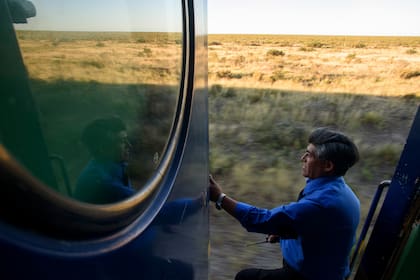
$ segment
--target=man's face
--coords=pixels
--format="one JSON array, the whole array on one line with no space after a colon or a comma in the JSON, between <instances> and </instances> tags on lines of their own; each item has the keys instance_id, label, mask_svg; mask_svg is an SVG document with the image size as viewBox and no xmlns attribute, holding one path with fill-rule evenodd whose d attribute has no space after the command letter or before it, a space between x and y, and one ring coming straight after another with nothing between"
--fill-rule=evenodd
<instances>
[{"instance_id":1,"label":"man's face","mask_svg":"<svg viewBox=\"0 0 420 280\"><path fill-rule=\"evenodd\" d=\"M126 131L122 131L118 133L116 139L116 145L117 149L116 154L120 161L127 161L129 160L131 145L128 139L128 136Z\"/></svg>"},{"instance_id":2,"label":"man's face","mask_svg":"<svg viewBox=\"0 0 420 280\"><path fill-rule=\"evenodd\" d=\"M108 134L109 140L107 146L108 147L104 149L107 150L108 158L116 162L127 161L129 160L131 145L129 141L128 140L127 132L125 131L121 131L117 133L112 133Z\"/></svg>"},{"instance_id":3,"label":"man's face","mask_svg":"<svg viewBox=\"0 0 420 280\"><path fill-rule=\"evenodd\" d=\"M330 166L328 166L332 163L324 160L322 160L318 159L316 155L316 148L313 144L309 144L305 152L302 156L301 158L302 164L302 174L303 176L308 178L313 179L327 175L330 170Z\"/></svg>"}]
</instances>

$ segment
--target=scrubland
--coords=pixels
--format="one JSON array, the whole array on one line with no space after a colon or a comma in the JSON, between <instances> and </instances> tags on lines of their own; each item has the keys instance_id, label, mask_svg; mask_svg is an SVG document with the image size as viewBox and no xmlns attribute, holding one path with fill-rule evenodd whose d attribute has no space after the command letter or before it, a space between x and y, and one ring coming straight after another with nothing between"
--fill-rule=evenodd
<instances>
[{"instance_id":1,"label":"scrubland","mask_svg":"<svg viewBox=\"0 0 420 280\"><path fill-rule=\"evenodd\" d=\"M300 174L300 155L306 147L306 139L311 130L320 126L327 126L344 132L354 139L360 150L361 161L347 173L346 180L361 200L363 222L365 218L377 185L383 180L391 178L400 155L413 118L420 102L420 37L345 37L313 36L227 35L209 35L210 164L213 175L224 187L224 191L236 199L267 208L295 200L298 193L305 183ZM211 209L211 262L210 279L233 279L238 270L252 266L271 268L278 267L281 261L278 245L266 244L245 246L253 242L264 240L264 235L248 233L235 221L225 213Z\"/></svg>"},{"instance_id":2,"label":"scrubland","mask_svg":"<svg viewBox=\"0 0 420 280\"><path fill-rule=\"evenodd\" d=\"M420 100L420 37L277 36L273 35L208 35L210 171L222 185L226 193L239 200L268 208L294 200L305 182L300 173L300 155L306 147L307 136L315 127L326 126L341 130L353 138L360 150L361 160L347 175L346 179L362 202L362 221L366 215L378 182L392 177ZM162 110L167 111L168 105L159 109L158 100L145 92L163 86L166 92L174 94L180 77L182 46L180 33L162 37L154 33L125 34L43 33L19 32L19 43L37 101L41 103L43 122L47 131L48 141L55 141L62 132L63 124L74 125L60 142L51 142L50 146L65 152L70 157L82 150L77 138L83 122L95 116L103 106L110 112L122 115L131 122L136 122L141 114L144 125L150 112L154 112L153 119L158 120ZM245 246L252 242L264 240L265 236L246 232L233 218L210 207L211 232L210 279L221 280L233 279L239 269L251 266L277 267L281 260L277 245L266 244L251 246ZM154 142L168 131L166 125L148 142ZM84 108L76 118L72 113L72 105ZM80 149L68 153L69 144ZM134 92L136 96L133 102L126 101ZM75 159L75 165L82 166L81 159ZM81 170L75 167L74 175ZM171 116L165 116L166 124ZM92 100L96 107L91 109ZM68 97L63 99L58 94Z\"/></svg>"}]
</instances>

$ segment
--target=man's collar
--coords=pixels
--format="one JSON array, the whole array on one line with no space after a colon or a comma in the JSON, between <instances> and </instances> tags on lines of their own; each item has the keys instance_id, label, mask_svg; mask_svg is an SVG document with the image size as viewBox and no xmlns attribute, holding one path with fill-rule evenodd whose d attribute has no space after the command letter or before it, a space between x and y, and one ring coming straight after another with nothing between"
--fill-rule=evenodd
<instances>
[{"instance_id":1,"label":"man's collar","mask_svg":"<svg viewBox=\"0 0 420 280\"><path fill-rule=\"evenodd\" d=\"M306 185L304 189L304 195L307 195L318 189L326 184L327 184L333 181L343 181L344 183L344 178L341 176L327 176L323 177L319 177L314 179L309 179L308 177Z\"/></svg>"}]
</instances>

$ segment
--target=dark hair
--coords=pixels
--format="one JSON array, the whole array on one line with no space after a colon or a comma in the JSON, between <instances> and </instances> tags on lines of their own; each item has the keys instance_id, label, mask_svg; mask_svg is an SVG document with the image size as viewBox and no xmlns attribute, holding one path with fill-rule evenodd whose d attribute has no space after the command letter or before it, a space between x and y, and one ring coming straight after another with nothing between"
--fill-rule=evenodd
<instances>
[{"instance_id":1,"label":"dark hair","mask_svg":"<svg viewBox=\"0 0 420 280\"><path fill-rule=\"evenodd\" d=\"M94 120L87 125L84 129L82 133L82 141L87 147L90 153L94 156L98 156L99 147L107 146L112 144L111 135L115 135L122 131L126 130L126 127L123 121L119 117L114 116L110 117L104 118L99 118Z\"/></svg>"},{"instance_id":2,"label":"dark hair","mask_svg":"<svg viewBox=\"0 0 420 280\"><path fill-rule=\"evenodd\" d=\"M334 165L334 175L339 176L343 176L351 166L352 167L359 159L359 153L357 148L355 144L348 137L341 133L327 128L318 128L311 133L309 137L308 142L312 144L316 147L316 155L319 159L323 160L327 160L331 161Z\"/></svg>"}]
</instances>

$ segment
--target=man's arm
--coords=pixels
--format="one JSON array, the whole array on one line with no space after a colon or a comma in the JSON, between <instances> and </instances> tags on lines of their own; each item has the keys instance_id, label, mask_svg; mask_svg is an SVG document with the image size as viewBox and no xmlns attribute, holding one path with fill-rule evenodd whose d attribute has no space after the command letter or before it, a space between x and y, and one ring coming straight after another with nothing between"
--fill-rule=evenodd
<instances>
[{"instance_id":1,"label":"man's arm","mask_svg":"<svg viewBox=\"0 0 420 280\"><path fill-rule=\"evenodd\" d=\"M219 184L215 181L211 175L210 174L209 181L209 197L211 201L216 202L223 193L223 192ZM235 209L237 205L238 202L232 198L226 195L221 202L221 207L228 213L234 217L237 218L235 214Z\"/></svg>"},{"instance_id":2,"label":"man's arm","mask_svg":"<svg viewBox=\"0 0 420 280\"><path fill-rule=\"evenodd\" d=\"M266 209L262 209L237 201L226 195L220 203L221 208L235 218L249 231L281 236L281 238L288 239L292 238L293 239L297 237L297 234L295 229L293 220L290 216L283 212L281 207L273 209L273 211ZM222 198L223 192L219 184L210 176L209 183L209 197L211 201L216 202ZM279 239L274 236L267 241L274 243Z\"/></svg>"}]
</instances>

